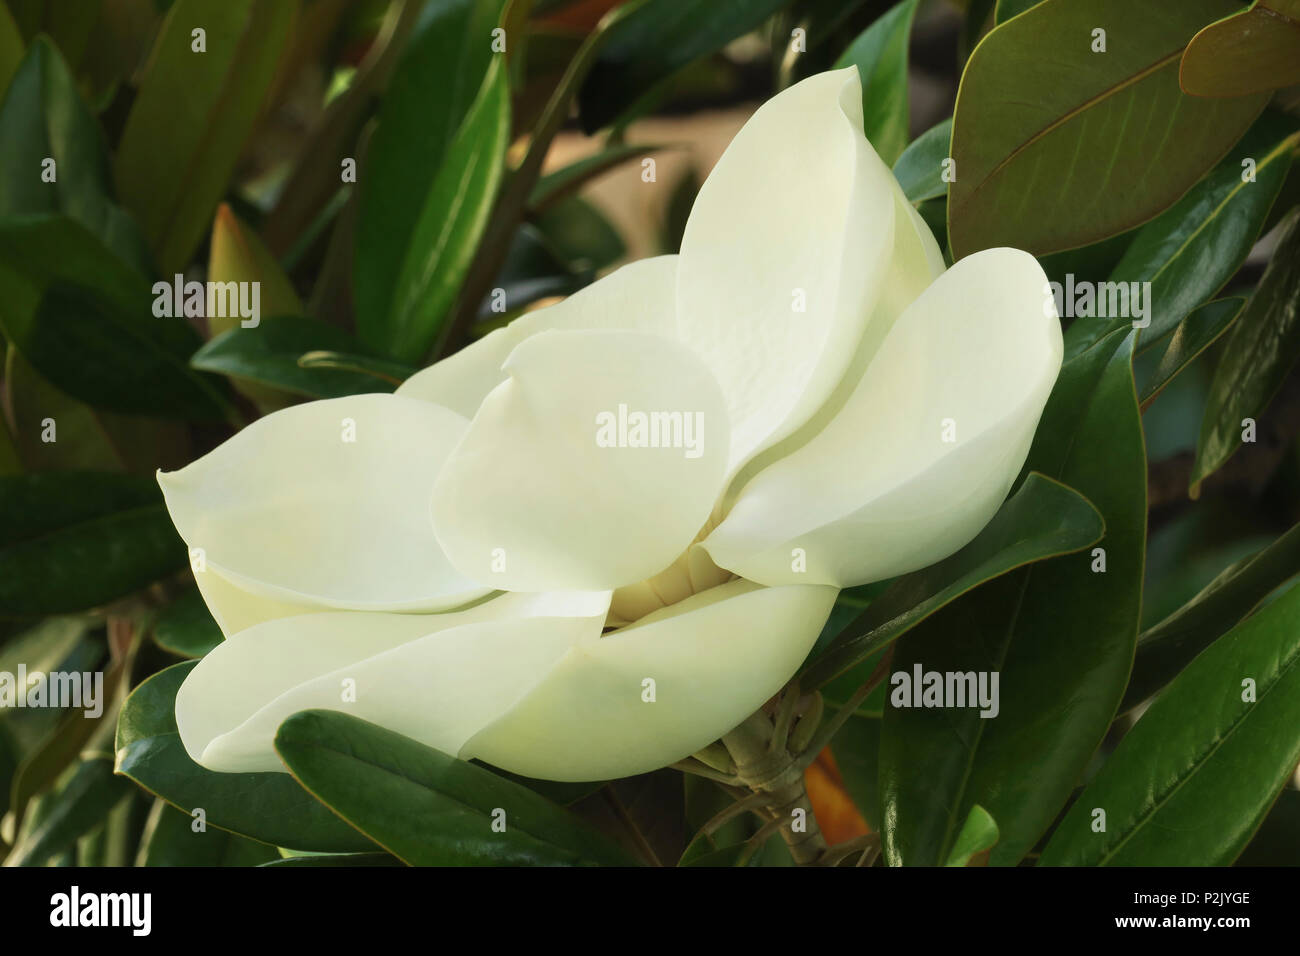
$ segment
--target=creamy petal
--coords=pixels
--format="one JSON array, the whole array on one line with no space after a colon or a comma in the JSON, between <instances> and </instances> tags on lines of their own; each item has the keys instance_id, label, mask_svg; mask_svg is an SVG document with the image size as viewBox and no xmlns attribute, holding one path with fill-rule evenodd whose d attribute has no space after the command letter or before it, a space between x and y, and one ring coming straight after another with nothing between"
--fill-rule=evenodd
<instances>
[{"instance_id":1,"label":"creamy petal","mask_svg":"<svg viewBox=\"0 0 1300 956\"><path fill-rule=\"evenodd\" d=\"M743 127L706 180L688 219L678 263L678 327L681 338L705 357L723 389L733 430L730 472L734 473L752 455L790 435L822 405L842 378L866 326L888 265L896 217L896 182L863 135L860 84L856 67L809 77L766 102Z\"/></svg>"},{"instance_id":2,"label":"creamy petal","mask_svg":"<svg viewBox=\"0 0 1300 956\"><path fill-rule=\"evenodd\" d=\"M967 543L993 515L1022 466L1040 416L1060 367L1063 342L1043 271L1032 255L1012 249L991 249L966 257L936 280L900 317L846 405L815 439L758 474L743 490L725 519L702 543L719 566L766 584L809 582L849 587L932 565Z\"/></svg>"},{"instance_id":3,"label":"creamy petal","mask_svg":"<svg viewBox=\"0 0 1300 956\"><path fill-rule=\"evenodd\" d=\"M823 431L848 402L873 358L900 315L946 269L942 254L928 226L907 200L897 182L891 179L894 194L895 222L892 251L869 322L854 351L843 376L829 396L810 418L793 433L751 458L731 480L721 510L723 516L731 508L737 495L755 475L802 447Z\"/></svg>"},{"instance_id":4,"label":"creamy petal","mask_svg":"<svg viewBox=\"0 0 1300 956\"><path fill-rule=\"evenodd\" d=\"M591 331L543 332L517 346L504 366L509 377L484 400L464 439L439 476L433 495L433 523L444 551L462 574L504 590L611 589L648 578L669 565L696 538L720 493L728 448L728 427L720 393L707 368L683 346L661 336L638 332ZM636 415L660 424L658 444L649 428L641 433L652 446L637 448Z\"/></svg>"},{"instance_id":5,"label":"creamy petal","mask_svg":"<svg viewBox=\"0 0 1300 956\"><path fill-rule=\"evenodd\" d=\"M214 568L209 567L202 570L194 568L194 576L204 601L224 636L229 637L252 626L271 620L316 612L322 609L304 604L279 601L259 596L243 589L227 580Z\"/></svg>"},{"instance_id":6,"label":"creamy petal","mask_svg":"<svg viewBox=\"0 0 1300 956\"><path fill-rule=\"evenodd\" d=\"M239 633L206 655L183 683L176 697L177 726L188 754L203 766L222 772L284 771L272 744L277 727L287 716L304 709L325 708L352 714L452 754L475 732L493 720L536 684L572 646L598 639L609 602L609 592L529 595L502 595L464 611L435 615L352 612L326 612L270 621Z\"/></svg>"},{"instance_id":7,"label":"creamy petal","mask_svg":"<svg viewBox=\"0 0 1300 956\"><path fill-rule=\"evenodd\" d=\"M158 475L173 522L191 549L201 548L208 568L242 591L283 604L363 610L430 611L459 606L491 591L456 573L441 552L428 517L428 502L439 470L466 428L465 419L437 405L392 395L368 394L297 405L259 419L204 457L176 472Z\"/></svg>"},{"instance_id":8,"label":"creamy petal","mask_svg":"<svg viewBox=\"0 0 1300 956\"><path fill-rule=\"evenodd\" d=\"M549 675L504 715L470 739L459 753L464 758L476 757L509 771L538 778L568 781L610 779L654 770L689 755L736 727L781 688L801 663L820 632L838 593L834 588L801 585L766 589L745 581L735 581L701 593L597 640L572 647ZM647 680L654 680L654 702L646 701Z\"/></svg>"},{"instance_id":9,"label":"creamy petal","mask_svg":"<svg viewBox=\"0 0 1300 956\"><path fill-rule=\"evenodd\" d=\"M507 378L502 365L516 346L532 335L549 330L612 329L653 333L675 338L676 256L662 256L629 263L555 305L529 312L443 360L413 375L396 390L398 395L432 401L471 419L487 394Z\"/></svg>"}]
</instances>

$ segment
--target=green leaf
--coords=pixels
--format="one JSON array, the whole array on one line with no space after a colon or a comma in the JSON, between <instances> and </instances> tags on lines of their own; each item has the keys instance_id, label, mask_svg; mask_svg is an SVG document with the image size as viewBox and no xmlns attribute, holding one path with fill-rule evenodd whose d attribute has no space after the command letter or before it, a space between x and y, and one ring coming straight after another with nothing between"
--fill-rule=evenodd
<instances>
[{"instance_id":1,"label":"green leaf","mask_svg":"<svg viewBox=\"0 0 1300 956\"><path fill-rule=\"evenodd\" d=\"M20 474L23 469L22 459L14 436L4 415L0 413L0 476L6 476Z\"/></svg>"},{"instance_id":2,"label":"green leaf","mask_svg":"<svg viewBox=\"0 0 1300 956\"><path fill-rule=\"evenodd\" d=\"M267 867L317 868L322 867L399 867L404 865L401 861L387 853L351 853L347 854L317 854L297 855L274 860L260 865Z\"/></svg>"},{"instance_id":3,"label":"green leaf","mask_svg":"<svg viewBox=\"0 0 1300 956\"><path fill-rule=\"evenodd\" d=\"M3 94L23 58L24 50L23 39L7 6L0 3L0 94Z\"/></svg>"},{"instance_id":4,"label":"green leaf","mask_svg":"<svg viewBox=\"0 0 1300 956\"><path fill-rule=\"evenodd\" d=\"M594 280L594 270L578 272L570 268L548 238L532 223L523 223L515 235L504 263L494 282L493 293L480 306L477 315L478 321L505 323L522 312L528 304L549 296L567 296ZM500 298L495 292L501 290Z\"/></svg>"},{"instance_id":5,"label":"green leaf","mask_svg":"<svg viewBox=\"0 0 1300 956\"><path fill-rule=\"evenodd\" d=\"M444 253L435 243L456 241L472 245L478 234L470 229L482 213L485 192L494 191L501 164L483 151L495 149L502 117L491 112L505 110L505 75L485 84L488 67L494 61L490 31L496 26L502 4L497 0L436 0L426 6L389 83L376 130L367 153L365 177L360 190L354 270L354 292L359 336L371 351L416 362L423 354L410 354L441 317L435 308L417 309L415 302L403 302L422 278L420 266L437 264L440 256L451 256L441 268L454 270L453 258L467 253L452 243ZM450 205L459 186L469 190L463 212ZM451 289L439 288L440 296L453 295L461 277L456 277ZM442 234L442 218L452 215L445 228L465 235ZM476 100L478 117L472 123L468 117Z\"/></svg>"},{"instance_id":6,"label":"green leaf","mask_svg":"<svg viewBox=\"0 0 1300 956\"><path fill-rule=\"evenodd\" d=\"M1143 293L1149 324L1140 334L1143 345L1156 342L1172 331L1189 312L1211 298L1239 269L1257 239L1291 167L1299 135L1296 120L1282 113L1265 113L1219 165L1169 209L1139 230L1108 278L1113 283L1151 283ZM1074 323L1067 334L1067 355L1075 354L1110 331L1127 326L1138 317L1132 306L1108 323L1104 318L1082 318ZM1111 311L1110 293L1098 288L1096 309L1106 295L1107 311ZM1245 180L1247 159L1254 164L1254 180ZM1123 304L1122 293L1117 293L1116 304Z\"/></svg>"},{"instance_id":7,"label":"green leaf","mask_svg":"<svg viewBox=\"0 0 1300 956\"><path fill-rule=\"evenodd\" d=\"M502 60L496 59L489 68L479 95L470 108L421 207L419 217L403 256L391 304L386 316L359 310L357 322L360 338L373 351L410 363L419 362L432 347L448 314L457 299L491 215L503 171L510 130L508 80ZM357 272L358 290L364 273Z\"/></svg>"},{"instance_id":8,"label":"green leaf","mask_svg":"<svg viewBox=\"0 0 1300 956\"><path fill-rule=\"evenodd\" d=\"M817 688L857 666L946 605L977 586L1027 564L1076 551L1100 539L1104 525L1095 507L1077 492L1044 475L1031 473L979 534L961 550L933 566L899 578L865 610L799 678L806 689Z\"/></svg>"},{"instance_id":9,"label":"green leaf","mask_svg":"<svg viewBox=\"0 0 1300 956\"><path fill-rule=\"evenodd\" d=\"M262 107L296 13L297 3L248 0L176 0L163 22L118 145L113 169L120 198L141 224L162 274L167 277L184 269L204 235ZM204 29L206 52L195 52L192 30Z\"/></svg>"},{"instance_id":10,"label":"green leaf","mask_svg":"<svg viewBox=\"0 0 1300 956\"><path fill-rule=\"evenodd\" d=\"M907 197L911 202L916 203L946 195L950 186L943 178L943 163L950 155L952 119L948 118L923 133L905 149L894 164L893 171Z\"/></svg>"},{"instance_id":11,"label":"green leaf","mask_svg":"<svg viewBox=\"0 0 1300 956\"><path fill-rule=\"evenodd\" d=\"M844 52L834 65L835 70L856 65L862 82L864 132L880 158L888 165L894 165L907 145L909 119L908 76L908 44L918 0L902 0L872 23Z\"/></svg>"},{"instance_id":12,"label":"green leaf","mask_svg":"<svg viewBox=\"0 0 1300 956\"><path fill-rule=\"evenodd\" d=\"M576 272L589 272L606 268L625 256L628 250L620 235L602 212L581 196L572 196L536 216L534 221L539 232L564 261L569 269Z\"/></svg>"},{"instance_id":13,"label":"green leaf","mask_svg":"<svg viewBox=\"0 0 1300 956\"><path fill-rule=\"evenodd\" d=\"M983 808L977 804L972 807L947 859L946 867L963 867L972 865L972 859L992 849L999 839L999 831L995 819Z\"/></svg>"},{"instance_id":14,"label":"green leaf","mask_svg":"<svg viewBox=\"0 0 1300 956\"><path fill-rule=\"evenodd\" d=\"M864 819L872 829L878 831L881 824L878 781L881 718L864 716L855 713L836 733L830 746L846 790Z\"/></svg>"},{"instance_id":15,"label":"green leaf","mask_svg":"<svg viewBox=\"0 0 1300 956\"><path fill-rule=\"evenodd\" d=\"M154 625L153 634L154 641L162 648L181 657L201 658L223 641L223 636L219 627L209 611L199 591L195 587L177 598L160 613Z\"/></svg>"},{"instance_id":16,"label":"green leaf","mask_svg":"<svg viewBox=\"0 0 1300 956\"><path fill-rule=\"evenodd\" d=\"M590 133L627 114L652 88L684 66L722 48L732 40L755 29L789 0L650 0L632 12L615 27L579 93L580 117L583 129Z\"/></svg>"},{"instance_id":17,"label":"green leaf","mask_svg":"<svg viewBox=\"0 0 1300 956\"><path fill-rule=\"evenodd\" d=\"M997 0L995 15L996 24L1000 24L1026 11L1043 1L1041 0Z\"/></svg>"},{"instance_id":18,"label":"green leaf","mask_svg":"<svg viewBox=\"0 0 1300 956\"><path fill-rule=\"evenodd\" d=\"M237 218L225 203L218 207L211 234L207 281L216 283L237 282L257 283L259 290L259 317L299 314L303 311L303 305L288 276L255 232ZM208 315L207 320L209 338L241 326L241 316Z\"/></svg>"},{"instance_id":19,"label":"green leaf","mask_svg":"<svg viewBox=\"0 0 1300 956\"><path fill-rule=\"evenodd\" d=\"M362 169L362 131L374 110L376 99L383 94L413 30L424 12L417 2L390 5L364 58L350 78L347 89L332 99L297 148L284 184L264 222L263 234L270 249L283 256L301 237L341 188L341 172L343 159L356 159L359 173ZM425 87L417 79L415 89L439 89L437 82ZM409 207L397 209L398 214L409 215Z\"/></svg>"},{"instance_id":20,"label":"green leaf","mask_svg":"<svg viewBox=\"0 0 1300 956\"><path fill-rule=\"evenodd\" d=\"M128 594L185 566L188 552L171 523L156 483L149 479L105 473L57 472L0 478L0 614L51 614L89 609Z\"/></svg>"},{"instance_id":21,"label":"green leaf","mask_svg":"<svg viewBox=\"0 0 1300 956\"><path fill-rule=\"evenodd\" d=\"M1231 630L1196 658L1141 717L1066 814L1040 858L1040 865L1220 866L1231 863L1251 839L1300 757L1300 591L1297 587ZM1105 832L1093 832L1094 809L1105 810Z\"/></svg>"},{"instance_id":22,"label":"green leaf","mask_svg":"<svg viewBox=\"0 0 1300 956\"><path fill-rule=\"evenodd\" d=\"M1210 388L1191 475L1191 487L1194 496L1202 480L1222 466L1241 446L1246 419L1258 420L1300 356L1300 209L1289 214L1272 258L1242 316L1226 339Z\"/></svg>"},{"instance_id":23,"label":"green leaf","mask_svg":"<svg viewBox=\"0 0 1300 956\"><path fill-rule=\"evenodd\" d=\"M0 217L59 212L82 224L122 259L144 275L150 271L148 250L136 224L113 203L106 147L98 123L82 101L64 59L47 37L38 35L16 73L0 106ZM46 160L53 160L54 182L45 182Z\"/></svg>"},{"instance_id":24,"label":"green leaf","mask_svg":"<svg viewBox=\"0 0 1300 956\"><path fill-rule=\"evenodd\" d=\"M280 725L275 744L280 757L303 785L339 815L403 861L413 865L631 864L631 858L572 816L526 788L368 722L338 712L311 710L292 715ZM505 830L498 833L492 824L504 811Z\"/></svg>"},{"instance_id":25,"label":"green leaf","mask_svg":"<svg viewBox=\"0 0 1300 956\"><path fill-rule=\"evenodd\" d=\"M645 157L652 153L671 148L665 145L658 145L634 143L621 143L609 147L567 165L540 178L529 197L528 205L533 211L538 212L572 195L584 185L630 159Z\"/></svg>"},{"instance_id":26,"label":"green leaf","mask_svg":"<svg viewBox=\"0 0 1300 956\"><path fill-rule=\"evenodd\" d=\"M54 784L60 776L81 754L84 747L94 747L94 741L103 739L102 732L109 720L115 719L120 701L125 695L123 678L128 669L127 660L115 660L107 673L103 674L103 682L94 706L87 695L88 689L84 687L79 706L63 708L65 716L36 747L27 753L15 771L9 793L9 805L16 816L21 817L30 800Z\"/></svg>"},{"instance_id":27,"label":"green leaf","mask_svg":"<svg viewBox=\"0 0 1300 956\"><path fill-rule=\"evenodd\" d=\"M189 437L183 423L118 414L96 409L66 394L41 377L15 347L9 346L4 372L4 398L8 403L15 429L14 438L19 456L29 471L56 470L128 471L151 474L159 467L172 468L189 461Z\"/></svg>"},{"instance_id":28,"label":"green leaf","mask_svg":"<svg viewBox=\"0 0 1300 956\"><path fill-rule=\"evenodd\" d=\"M369 392L391 392L412 370L354 354L360 347L353 337L336 326L308 316L276 316L249 328L237 327L215 338L197 351L191 359L191 367L242 381L272 386L285 392L316 398L329 398ZM385 371L385 377L358 369L358 363L378 363ZM395 381L387 373L399 367L405 373ZM320 360L327 352L350 359Z\"/></svg>"},{"instance_id":29,"label":"green leaf","mask_svg":"<svg viewBox=\"0 0 1300 956\"><path fill-rule=\"evenodd\" d=\"M0 324L10 341L45 379L66 393L96 407L130 414L212 421L224 419L228 409L215 384L187 368L188 358L201 341L183 319L154 316L149 283L122 263L80 224L58 215L12 218L0 224L0 278L7 294L0 301Z\"/></svg>"},{"instance_id":30,"label":"green leaf","mask_svg":"<svg viewBox=\"0 0 1300 956\"><path fill-rule=\"evenodd\" d=\"M1300 83L1300 2L1296 0L1255 0L1248 9L1233 14L1208 25L1193 37L1182 56L1179 79L1182 90L1193 95L1208 97L1227 97L1272 90Z\"/></svg>"},{"instance_id":31,"label":"green leaf","mask_svg":"<svg viewBox=\"0 0 1300 956\"><path fill-rule=\"evenodd\" d=\"M957 176L950 189L949 230L953 251L958 258L987 247L1014 246L1041 255L1096 242L1146 221L1174 202L1226 153L1266 103L1266 94L1241 99L1207 100L1185 96L1178 87L1178 60L1187 42L1204 23L1233 9L1232 0L1189 0L1152 9L1123 0L1047 0L992 30L973 52L963 74L955 108L952 150ZM1105 28L1106 52L1093 52L1093 29ZM1033 91L1032 106L1025 106L1026 91Z\"/></svg>"},{"instance_id":32,"label":"green leaf","mask_svg":"<svg viewBox=\"0 0 1300 956\"><path fill-rule=\"evenodd\" d=\"M45 799L42 820L24 836L6 859L5 866L39 866L55 855L75 846L76 840L103 820L114 806L132 790L129 783L114 775L112 760L106 756L87 759L79 764L68 783L57 793Z\"/></svg>"},{"instance_id":33,"label":"green leaf","mask_svg":"<svg viewBox=\"0 0 1300 956\"><path fill-rule=\"evenodd\" d=\"M977 803L999 820L1001 838L989 857L992 865L1014 865L1030 850L1057 815L1111 722L1130 671L1140 612L1146 523L1146 467L1142 432L1131 368L1134 335L1108 337L1063 368L1037 431L1027 465L1070 484L1097 507L1105 521L1104 572L1098 571L1097 549L1034 564L978 588L912 629L895 648L894 672L998 673L998 716L984 719L977 708L885 708L882 732L879 775L884 855L889 864L937 865L947 859L963 821Z\"/></svg>"},{"instance_id":34,"label":"green leaf","mask_svg":"<svg viewBox=\"0 0 1300 956\"><path fill-rule=\"evenodd\" d=\"M214 827L196 831L194 818L161 800L155 800L142 837L139 857L136 865L148 867L165 866L196 866L229 867L257 866L280 859L278 849Z\"/></svg>"},{"instance_id":35,"label":"green leaf","mask_svg":"<svg viewBox=\"0 0 1300 956\"><path fill-rule=\"evenodd\" d=\"M1207 303L1194 310L1179 324L1170 338L1158 364L1141 390L1143 406L1155 398L1172 380L1224 334L1241 313L1246 302L1245 298L1224 298Z\"/></svg>"},{"instance_id":36,"label":"green leaf","mask_svg":"<svg viewBox=\"0 0 1300 956\"><path fill-rule=\"evenodd\" d=\"M303 850L326 852L371 852L375 844L341 821L285 773L216 773L193 763L180 740L175 719L175 697L181 683L197 662L183 662L155 674L136 687L123 706L116 732L116 772L126 775L151 792L188 814L198 807L204 809L208 826L230 831L269 844Z\"/></svg>"},{"instance_id":37,"label":"green leaf","mask_svg":"<svg viewBox=\"0 0 1300 956\"><path fill-rule=\"evenodd\" d=\"M1222 634L1253 611L1268 596L1300 572L1300 525L1296 525L1268 546L1226 568L1190 601L1139 636L1133 672L1121 710L1128 710L1150 697L1178 674L1184 666Z\"/></svg>"}]
</instances>

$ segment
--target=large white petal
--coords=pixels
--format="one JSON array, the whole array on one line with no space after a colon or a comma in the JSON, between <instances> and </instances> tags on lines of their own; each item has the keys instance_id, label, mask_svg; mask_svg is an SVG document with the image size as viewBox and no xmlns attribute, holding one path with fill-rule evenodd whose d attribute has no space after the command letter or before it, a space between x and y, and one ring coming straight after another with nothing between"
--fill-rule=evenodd
<instances>
[{"instance_id":1,"label":"large white petal","mask_svg":"<svg viewBox=\"0 0 1300 956\"><path fill-rule=\"evenodd\" d=\"M433 495L433 523L444 551L462 574L504 590L604 590L634 583L663 570L683 552L704 525L721 490L729 433L721 396L708 369L684 347L662 336L638 332L588 330L540 332L515 348L504 366L509 378L486 397L464 439L439 476ZM622 420L635 425L635 415L662 415L658 447L634 447L634 431L619 435Z\"/></svg>"},{"instance_id":2,"label":"large white petal","mask_svg":"<svg viewBox=\"0 0 1300 956\"><path fill-rule=\"evenodd\" d=\"M322 609L310 605L280 601L260 596L245 590L227 580L213 566L202 569L194 568L194 576L204 601L224 636L229 637L252 626L271 620L316 612Z\"/></svg>"},{"instance_id":3,"label":"large white petal","mask_svg":"<svg viewBox=\"0 0 1300 956\"><path fill-rule=\"evenodd\" d=\"M758 473L805 445L825 428L846 405L876 353L901 314L945 269L943 256L928 226L907 200L897 182L891 179L894 196L895 222L892 251L870 319L842 377L829 396L810 418L790 435L751 458L731 480L722 510L724 514L734 502L736 495Z\"/></svg>"},{"instance_id":4,"label":"large white petal","mask_svg":"<svg viewBox=\"0 0 1300 956\"><path fill-rule=\"evenodd\" d=\"M270 621L234 635L203 658L181 686L176 699L177 726L189 756L210 769L227 772L284 771L272 745L276 728L289 715L304 709L323 708L349 713L453 754L475 732L496 718L546 675L570 647L599 638L610 595L606 592L499 596L467 610L436 615L353 612L326 612Z\"/></svg>"},{"instance_id":5,"label":"large white petal","mask_svg":"<svg viewBox=\"0 0 1300 956\"><path fill-rule=\"evenodd\" d=\"M807 586L761 588L748 581L734 581L694 596L597 640L572 647L548 676L508 712L469 740L459 756L479 758L515 773L553 780L594 780L621 777L656 769L693 753L734 728L779 690L798 667L817 638L838 593L834 588ZM653 681L653 702L648 701L648 679Z\"/></svg>"},{"instance_id":6,"label":"large white petal","mask_svg":"<svg viewBox=\"0 0 1300 956\"><path fill-rule=\"evenodd\" d=\"M968 542L993 515L1022 466L1040 416L1062 362L1061 333L1042 270L1032 256L1014 249L990 249L965 258L935 281L900 317L844 408L813 440L755 476L704 545L718 565L768 585L801 581L847 587L904 573L937 562ZM956 432L946 441L948 419Z\"/></svg>"},{"instance_id":7,"label":"large white petal","mask_svg":"<svg viewBox=\"0 0 1300 956\"><path fill-rule=\"evenodd\" d=\"M281 410L256 421L204 457L176 472L158 475L172 520L190 548L201 548L207 567L240 590L280 603L361 610L439 610L463 604L490 591L455 572L440 550L427 512L437 473L467 427L464 418L436 405L401 396L370 394L308 403Z\"/></svg>"},{"instance_id":8,"label":"large white petal","mask_svg":"<svg viewBox=\"0 0 1300 956\"><path fill-rule=\"evenodd\" d=\"M724 391L733 430L730 472L757 452L790 435L820 407L843 376L871 315L889 259L896 219L896 181L863 136L860 83L856 67L809 77L766 102L743 127L706 180L688 219L678 263L678 324L680 337L707 358Z\"/></svg>"},{"instance_id":9,"label":"large white petal","mask_svg":"<svg viewBox=\"0 0 1300 956\"><path fill-rule=\"evenodd\" d=\"M518 344L535 334L549 330L612 329L646 332L675 337L676 256L661 256L630 263L577 292L558 304L527 313L443 360L413 375L396 390L398 395L432 401L471 419L488 393L508 377L502 369L506 359Z\"/></svg>"}]
</instances>

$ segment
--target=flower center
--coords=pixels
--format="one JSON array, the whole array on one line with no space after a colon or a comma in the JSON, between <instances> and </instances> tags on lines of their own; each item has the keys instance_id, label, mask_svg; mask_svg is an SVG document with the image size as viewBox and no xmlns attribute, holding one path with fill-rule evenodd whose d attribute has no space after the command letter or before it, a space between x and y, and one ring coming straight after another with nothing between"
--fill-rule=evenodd
<instances>
[{"instance_id":1,"label":"flower center","mask_svg":"<svg viewBox=\"0 0 1300 956\"><path fill-rule=\"evenodd\" d=\"M708 553L699 543L709 534L721 519L721 515L715 512L681 555L664 570L651 577L637 583L620 587L614 591L605 625L607 629L631 624L648 614L677 603L695 594L727 582L735 577L731 572L721 568L713 562Z\"/></svg>"}]
</instances>

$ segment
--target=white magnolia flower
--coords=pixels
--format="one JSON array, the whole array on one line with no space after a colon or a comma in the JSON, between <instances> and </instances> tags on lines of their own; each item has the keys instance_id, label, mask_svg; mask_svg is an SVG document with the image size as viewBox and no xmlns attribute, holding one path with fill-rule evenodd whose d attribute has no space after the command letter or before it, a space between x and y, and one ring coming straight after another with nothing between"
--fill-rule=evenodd
<instances>
[{"instance_id":1,"label":"white magnolia flower","mask_svg":"<svg viewBox=\"0 0 1300 956\"><path fill-rule=\"evenodd\" d=\"M606 779L651 770L703 748L756 710L795 672L819 634L839 590L927 566L966 544L994 514L1020 469L1063 356L1059 323L1044 301L1045 274L1028 253L993 248L945 268L935 240L863 135L858 74L854 69L813 76L766 102L742 129L701 189L678 255L632 263L557 305L531 313L410 379L396 392L312 402L268 415L185 469L159 477L175 524L190 547L203 550L199 587L227 639L196 666L176 697L178 730L191 757L215 771L282 771L272 743L279 722L302 708L341 709L443 750L537 778Z\"/></svg>"}]
</instances>

